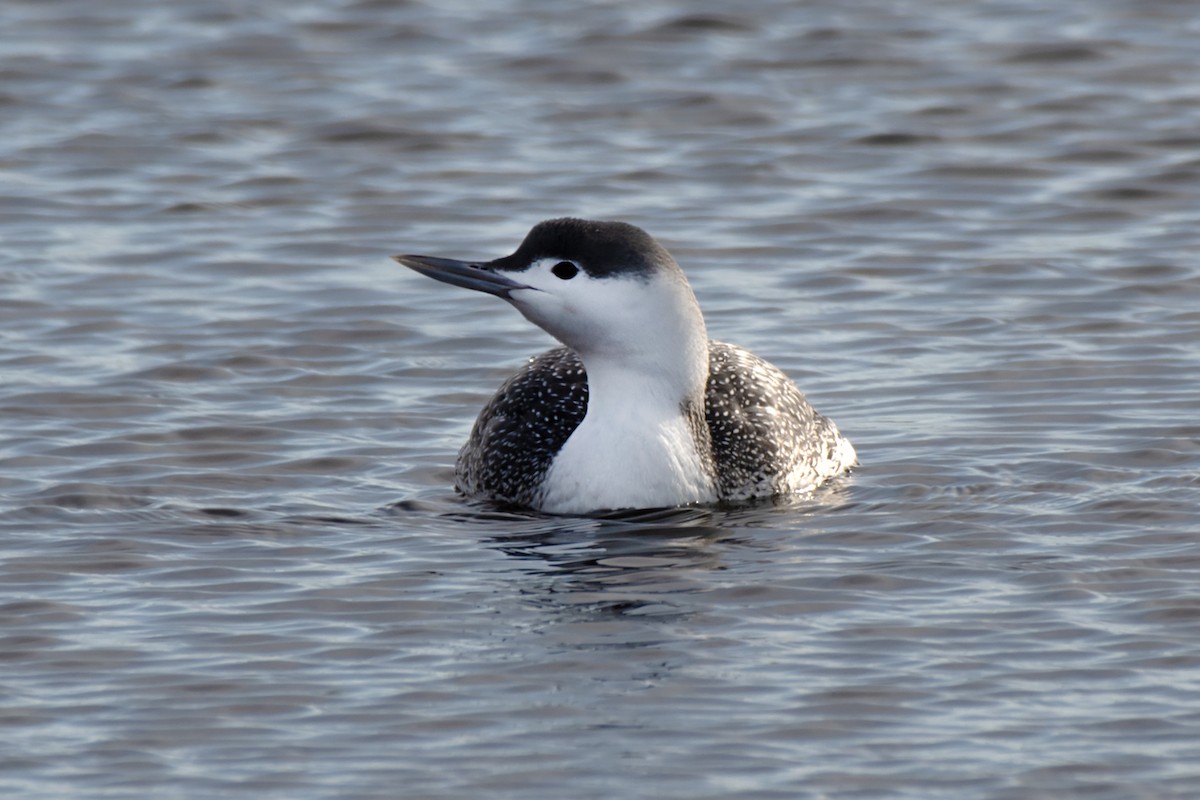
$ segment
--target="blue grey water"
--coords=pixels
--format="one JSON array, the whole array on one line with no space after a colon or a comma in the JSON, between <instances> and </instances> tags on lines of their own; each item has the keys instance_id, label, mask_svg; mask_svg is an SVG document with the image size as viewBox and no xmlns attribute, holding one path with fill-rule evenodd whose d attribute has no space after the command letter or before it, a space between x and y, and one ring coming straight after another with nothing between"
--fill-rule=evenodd
<instances>
[{"instance_id":1,"label":"blue grey water","mask_svg":"<svg viewBox=\"0 0 1200 800\"><path fill-rule=\"evenodd\" d=\"M0 10L0 783L5 798L348 798L1195 798L1200 784L1200 16L1193 3L897 0L731 3L354 0L250 3L10 0ZM558 215L627 219L661 238L689 273L715 338L742 344L786 369L859 448L862 468L809 499L747 507L581 520L489 511L453 494L452 460L482 402L519 363L552 343L502 302L427 281L388 260L399 251L484 259L509 253L532 223Z\"/></svg>"}]
</instances>

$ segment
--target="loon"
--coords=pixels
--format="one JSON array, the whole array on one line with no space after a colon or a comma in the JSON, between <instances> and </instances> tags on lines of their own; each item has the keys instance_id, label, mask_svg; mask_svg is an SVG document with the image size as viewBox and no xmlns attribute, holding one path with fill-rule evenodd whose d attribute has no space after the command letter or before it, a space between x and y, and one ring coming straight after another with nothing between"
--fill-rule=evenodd
<instances>
[{"instance_id":1,"label":"loon","mask_svg":"<svg viewBox=\"0 0 1200 800\"><path fill-rule=\"evenodd\" d=\"M556 514L578 514L735 501L806 492L857 464L855 450L832 421L818 413L784 372L743 348L709 339L700 307L680 267L664 247L642 229L626 223L562 218L537 223L514 253L485 263L419 255L393 256L397 262L438 281L499 296L563 344L529 360L482 409L456 461L456 488L469 498Z\"/></svg>"}]
</instances>

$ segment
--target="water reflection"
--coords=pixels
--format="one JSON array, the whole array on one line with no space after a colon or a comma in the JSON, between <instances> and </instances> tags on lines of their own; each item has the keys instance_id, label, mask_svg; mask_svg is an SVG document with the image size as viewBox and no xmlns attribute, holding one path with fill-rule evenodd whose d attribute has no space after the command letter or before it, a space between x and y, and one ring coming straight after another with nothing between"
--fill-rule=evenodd
<instances>
[{"instance_id":1,"label":"water reflection","mask_svg":"<svg viewBox=\"0 0 1200 800\"><path fill-rule=\"evenodd\" d=\"M704 590L708 583L696 576L723 568L720 551L714 544L733 535L729 530L709 524L708 514L678 513L678 524L649 523L634 524L603 519L592 525L569 525L535 535L495 537L492 541L504 552L528 565L537 565L536 579L523 583L522 592L528 602L571 618L609 619L629 617L680 618L693 610L688 598Z\"/></svg>"},{"instance_id":2,"label":"water reflection","mask_svg":"<svg viewBox=\"0 0 1200 800\"><path fill-rule=\"evenodd\" d=\"M564 517L519 510L505 510L453 499L459 506L436 515L462 532L479 530L483 542L512 559L511 569L521 575L514 583L524 604L549 612L544 624L627 621L643 624L607 629L596 639L573 639L579 645L640 645L662 641L662 633L649 633L644 627L645 621L681 621L696 611L698 596L724 584L712 575L727 569L731 552L736 560L753 550L755 559L764 558L763 550L784 545L762 541L762 530L780 528L788 542L822 532L824 527L806 528L806 524L849 503L852 482L843 479L808 495L718 507L686 507L615 512L591 517ZM426 515L432 508L403 502L390 510L397 514L415 511ZM685 631L676 630L674 636L689 636Z\"/></svg>"},{"instance_id":3,"label":"water reflection","mask_svg":"<svg viewBox=\"0 0 1200 800\"><path fill-rule=\"evenodd\" d=\"M442 513L441 518L466 530L481 531L483 542L513 559L513 571L521 574L518 591L526 604L572 616L607 617L677 615L686 610L685 596L699 587L688 575L721 568L720 554L713 544L734 535L718 522L721 514L710 509L692 508L624 512L596 517L559 517L530 512L480 508Z\"/></svg>"}]
</instances>

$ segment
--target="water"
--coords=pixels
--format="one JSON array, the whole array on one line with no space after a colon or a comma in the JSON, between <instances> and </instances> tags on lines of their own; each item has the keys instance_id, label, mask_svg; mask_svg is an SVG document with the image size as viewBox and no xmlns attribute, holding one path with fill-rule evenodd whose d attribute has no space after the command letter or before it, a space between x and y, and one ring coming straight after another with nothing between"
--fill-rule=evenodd
<instances>
[{"instance_id":1,"label":"water","mask_svg":"<svg viewBox=\"0 0 1200 800\"><path fill-rule=\"evenodd\" d=\"M6 2L0 27L0 528L0 785L10 797L549 798L1192 798L1200 784L1200 266L1199 17L1189 3L906 2L557 4L347 1L307 4ZM551 344L502 302L421 279L387 260L398 251L483 259L508 253L536 220L565 214L631 220L663 240L689 272L715 337L747 346L785 368L858 446L862 469L811 498L728 511L686 510L591 521L496 513L452 493L452 459L480 405L523 358Z\"/></svg>"}]
</instances>

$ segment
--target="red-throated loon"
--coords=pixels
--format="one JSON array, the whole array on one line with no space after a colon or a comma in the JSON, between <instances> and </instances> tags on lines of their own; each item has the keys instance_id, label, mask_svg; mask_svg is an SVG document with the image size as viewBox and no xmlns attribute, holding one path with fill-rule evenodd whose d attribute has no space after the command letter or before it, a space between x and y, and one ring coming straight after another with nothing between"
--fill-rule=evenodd
<instances>
[{"instance_id":1,"label":"red-throated loon","mask_svg":"<svg viewBox=\"0 0 1200 800\"><path fill-rule=\"evenodd\" d=\"M563 218L536 224L514 254L484 263L415 255L394 256L400 263L437 280L499 296L565 345L533 358L501 387L481 412L456 462L457 487L469 497L564 514L742 500L805 492L856 464L855 449L831 421L812 408L792 381L777 368L743 348L710 340L696 299L675 259L646 232L630 224Z\"/></svg>"}]
</instances>

